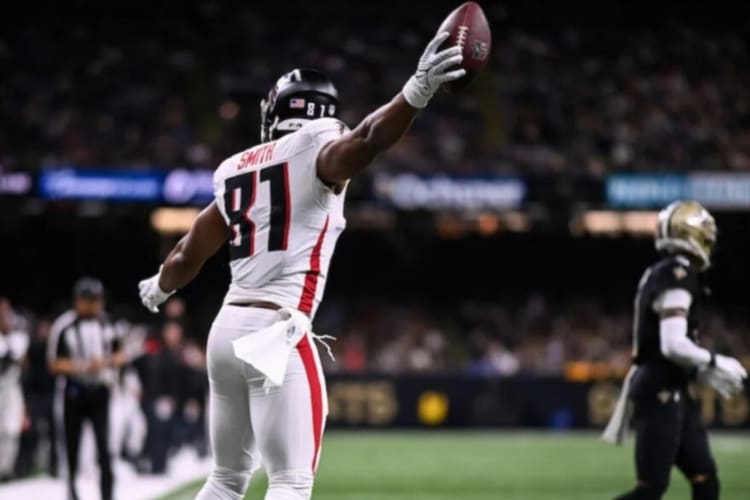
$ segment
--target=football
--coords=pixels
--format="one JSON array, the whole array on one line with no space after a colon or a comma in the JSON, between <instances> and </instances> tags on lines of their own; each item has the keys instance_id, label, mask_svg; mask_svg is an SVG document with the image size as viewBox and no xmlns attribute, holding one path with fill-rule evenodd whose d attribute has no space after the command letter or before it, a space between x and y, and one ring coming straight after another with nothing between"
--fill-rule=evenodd
<instances>
[{"instance_id":1,"label":"football","mask_svg":"<svg viewBox=\"0 0 750 500\"><path fill-rule=\"evenodd\" d=\"M466 70L466 75L460 79L444 85L445 89L450 92L458 92L470 84L484 70L488 63L491 47L491 31L485 15L482 9L477 3L470 1L463 4L450 13L440 26L437 33L448 31L451 37L443 44L442 48L454 45L462 46L463 54L463 59L461 67Z\"/></svg>"}]
</instances>

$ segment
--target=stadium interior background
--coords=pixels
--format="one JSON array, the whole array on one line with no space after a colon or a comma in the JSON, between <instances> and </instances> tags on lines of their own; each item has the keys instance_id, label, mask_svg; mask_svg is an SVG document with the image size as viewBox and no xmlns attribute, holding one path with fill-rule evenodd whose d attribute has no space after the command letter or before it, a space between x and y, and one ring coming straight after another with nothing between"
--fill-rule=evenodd
<instances>
[{"instance_id":1,"label":"stadium interior background","mask_svg":"<svg viewBox=\"0 0 750 500\"><path fill-rule=\"evenodd\" d=\"M352 184L347 208L348 224L332 263L326 297L315 322L319 333L335 335L336 361L324 361L332 383L332 425L599 427L605 422L615 393L612 385L628 367L632 300L640 275L656 256L652 241L656 210L677 197L696 197L716 214L720 243L710 275L711 299L702 334L706 344L750 362L750 324L747 306L750 191L750 3L715 9L666 2L537 2L483 2L493 30L493 54L488 71L465 94L439 96L398 147ZM147 333L147 356L159 353L163 333L175 320L182 327L191 370L202 372L201 348L228 283L225 249L212 259L196 281L178 294L186 308L172 319L148 314L138 302L136 283L153 272L201 206L210 201L210 172L224 157L258 142L258 102L279 74L298 64L323 68L339 86L344 121L352 125L401 88L421 47L455 2L330 2L186 2L179 7L42 2L43 8L0 15L0 289L33 336L69 303L72 283L82 275L96 276L106 283L109 313L127 329ZM750 427L747 400L711 423L719 427ZM509 406L521 388L569 396L540 407L526 396ZM383 408L380 397L393 398L398 409ZM602 410L591 388L602 387Z\"/></svg>"}]
</instances>

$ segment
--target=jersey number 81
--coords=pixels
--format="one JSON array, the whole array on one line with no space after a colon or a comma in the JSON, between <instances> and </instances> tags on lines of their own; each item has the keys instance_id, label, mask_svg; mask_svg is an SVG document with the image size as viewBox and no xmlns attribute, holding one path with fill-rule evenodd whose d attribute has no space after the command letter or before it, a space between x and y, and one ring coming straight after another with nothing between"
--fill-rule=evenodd
<instances>
[{"instance_id":1,"label":"jersey number 81","mask_svg":"<svg viewBox=\"0 0 750 500\"><path fill-rule=\"evenodd\" d=\"M282 251L287 249L291 210L290 205L288 169L288 163L267 166L259 171L253 171L237 176L228 178L225 182L224 202L229 220L230 240L230 260L251 257L255 252L255 234L256 224L250 217L250 213L255 203L259 173L261 182L269 182L270 188L270 202L271 206L269 224L268 251Z\"/></svg>"}]
</instances>

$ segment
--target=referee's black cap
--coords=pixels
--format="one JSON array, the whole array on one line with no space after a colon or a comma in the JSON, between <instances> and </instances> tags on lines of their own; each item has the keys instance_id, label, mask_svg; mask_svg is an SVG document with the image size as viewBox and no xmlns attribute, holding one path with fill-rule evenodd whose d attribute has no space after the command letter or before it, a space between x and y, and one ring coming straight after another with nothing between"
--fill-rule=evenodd
<instances>
[{"instance_id":1,"label":"referee's black cap","mask_svg":"<svg viewBox=\"0 0 750 500\"><path fill-rule=\"evenodd\" d=\"M95 278L89 277L82 277L75 282L73 289L73 295L75 299L79 298L94 299L102 299L104 296L104 287L101 281Z\"/></svg>"}]
</instances>

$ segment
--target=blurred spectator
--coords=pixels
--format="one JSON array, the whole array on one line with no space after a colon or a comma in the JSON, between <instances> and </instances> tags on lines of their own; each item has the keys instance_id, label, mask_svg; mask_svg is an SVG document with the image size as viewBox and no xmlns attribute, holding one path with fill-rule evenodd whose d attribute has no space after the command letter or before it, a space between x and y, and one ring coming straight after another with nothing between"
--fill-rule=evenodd
<instances>
[{"instance_id":1,"label":"blurred spectator","mask_svg":"<svg viewBox=\"0 0 750 500\"><path fill-rule=\"evenodd\" d=\"M182 383L185 400L180 421L181 435L176 441L183 445L194 446L199 456L205 456L207 452L207 445L205 433L206 425L206 396L208 392L208 381L206 365L206 358L204 352L194 339L186 340L183 352L183 360L185 368L185 379Z\"/></svg>"},{"instance_id":2,"label":"blurred spectator","mask_svg":"<svg viewBox=\"0 0 750 500\"><path fill-rule=\"evenodd\" d=\"M129 366L122 369L113 387L111 407L111 424L110 429L113 455L118 458L123 457L137 467L141 467L137 460L143 449L147 431L147 425L146 418L141 408L142 385L134 368Z\"/></svg>"},{"instance_id":3,"label":"blurred spectator","mask_svg":"<svg viewBox=\"0 0 750 500\"><path fill-rule=\"evenodd\" d=\"M361 373L365 371L367 367L367 355L364 340L361 335L355 334L342 339L342 347L339 355L341 359L341 371L349 373Z\"/></svg>"},{"instance_id":4,"label":"blurred spectator","mask_svg":"<svg viewBox=\"0 0 750 500\"><path fill-rule=\"evenodd\" d=\"M26 476L32 473L41 453L44 467L52 476L57 476L56 429L54 424L53 401L55 386L55 379L50 373L47 366L47 346L51 324L46 320L40 320L36 324L27 355L28 363L25 372L25 398L27 415L29 420L29 431L20 453L17 466L19 475Z\"/></svg>"},{"instance_id":5,"label":"blurred spectator","mask_svg":"<svg viewBox=\"0 0 750 500\"><path fill-rule=\"evenodd\" d=\"M507 376L516 374L520 368L520 363L516 356L512 353L498 340L492 339L486 342L486 346L480 358L469 363L468 368L468 373L475 376L489 377L492 376Z\"/></svg>"},{"instance_id":6,"label":"blurred spectator","mask_svg":"<svg viewBox=\"0 0 750 500\"><path fill-rule=\"evenodd\" d=\"M185 383L185 367L183 358L184 334L182 325L174 321L169 321L162 326L161 335L162 344L159 352L149 357L147 380L145 386L148 393L146 410L148 421L148 452L152 474L165 474L168 455L174 451L176 434L175 433L180 421L180 415L184 407Z\"/></svg>"},{"instance_id":7,"label":"blurred spectator","mask_svg":"<svg viewBox=\"0 0 750 500\"><path fill-rule=\"evenodd\" d=\"M185 300L181 297L172 295L164 305L164 314L166 322L175 322L180 324L183 328L183 333L188 336L190 336L192 329L192 323L187 311Z\"/></svg>"},{"instance_id":8,"label":"blurred spectator","mask_svg":"<svg viewBox=\"0 0 750 500\"><path fill-rule=\"evenodd\" d=\"M7 298L0 296L0 403L0 459L0 481L8 479L13 475L18 450L19 440L24 420L24 405L21 380L21 366L25 358L29 342L27 332L17 329L19 324Z\"/></svg>"}]
</instances>

